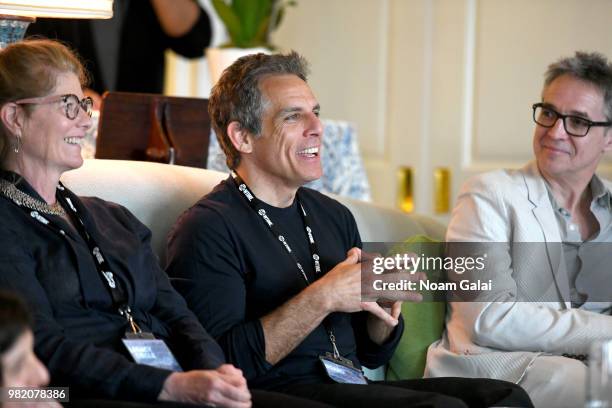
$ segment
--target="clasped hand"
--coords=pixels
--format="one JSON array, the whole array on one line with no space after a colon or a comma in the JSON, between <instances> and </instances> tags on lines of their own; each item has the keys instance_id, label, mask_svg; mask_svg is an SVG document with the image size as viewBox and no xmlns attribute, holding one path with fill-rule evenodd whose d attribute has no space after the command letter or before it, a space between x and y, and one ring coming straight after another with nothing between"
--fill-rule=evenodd
<instances>
[{"instance_id":1,"label":"clasped hand","mask_svg":"<svg viewBox=\"0 0 612 408\"><path fill-rule=\"evenodd\" d=\"M158 398L160 400L185 402L197 404L207 403L218 407L239 408L251 408L251 395L247 387L247 383L241 371L228 363L214 370L194 370L186 372L176 372L171 374L164 383L163 389Z\"/></svg>"},{"instance_id":2,"label":"clasped hand","mask_svg":"<svg viewBox=\"0 0 612 408\"><path fill-rule=\"evenodd\" d=\"M365 284L362 283L362 262L368 262L374 255L363 252L358 248L352 248L348 251L346 259L337 265L323 277L316 282L317 288L324 297L329 312L341 311L350 313L361 311L367 311L376 318L376 320L390 328L397 326L401 307L402 301L419 302L422 298L419 293L411 291L400 291L395 297L387 294L382 298L383 293L377 292L369 284L369 279L364 280ZM406 274L409 279L414 280L424 279L422 273ZM397 299L398 295L401 299L394 302L385 302L384 299ZM374 328L378 323L369 323L368 326ZM364 301L364 299L373 299L373 301ZM367 271L372 268L363 268ZM364 293L361 292L364 287Z\"/></svg>"}]
</instances>

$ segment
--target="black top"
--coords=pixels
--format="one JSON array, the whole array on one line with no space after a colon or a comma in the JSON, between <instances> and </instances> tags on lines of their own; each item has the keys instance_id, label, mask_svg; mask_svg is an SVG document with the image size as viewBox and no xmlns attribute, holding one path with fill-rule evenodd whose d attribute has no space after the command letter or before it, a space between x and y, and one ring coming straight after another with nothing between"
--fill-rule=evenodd
<instances>
[{"instance_id":1,"label":"black top","mask_svg":"<svg viewBox=\"0 0 612 408\"><path fill-rule=\"evenodd\" d=\"M309 334L290 354L273 367L265 359L265 346L263 330L259 318L269 313L304 289L306 284L294 261L271 232L261 217L250 208L232 180L228 179L220 184L181 217L170 235L167 271L176 287L186 298L190 307L224 350L229 361L242 369L251 387L273 389L294 383L319 383L328 381L318 360L319 355L332 351L328 336L322 324ZM354 218L348 209L336 201L313 190L301 188L298 193L307 213L320 252L322 272L326 273L345 258L350 247L361 247L361 241ZM386 363L395 349L403 330L402 320L386 345L378 346L370 340L365 327L365 313L333 313L330 318L340 353L358 365L374 368ZM305 230L296 200L290 207L282 209L263 204L268 215L283 233L311 281L316 279Z\"/></svg>"},{"instance_id":2,"label":"black top","mask_svg":"<svg viewBox=\"0 0 612 408\"><path fill-rule=\"evenodd\" d=\"M40 18L28 27L26 35L40 35L50 38L65 41L81 55L92 77L90 88L101 94L107 90L112 91L162 93L165 67L165 50L170 49L187 58L202 57L206 48L210 42L212 34L210 21L208 16L201 6L199 19L189 32L176 39L165 34L149 0L115 0L123 2L129 1L121 27L117 79L115 89L110 89L108 84L104 83L91 25L93 20L83 19L60 19Z\"/></svg>"},{"instance_id":3,"label":"black top","mask_svg":"<svg viewBox=\"0 0 612 408\"><path fill-rule=\"evenodd\" d=\"M65 237L42 224L7 198L0 194L0 288L17 291L32 305L34 316L35 352L50 370L52 386L71 386L71 395L144 400L155 400L170 371L135 364L122 344L121 339L127 328L126 320L114 310L110 293L94 264L94 259L86 243L73 227L57 216L43 215L49 220L58 224L66 232ZM160 267L150 245L151 232L124 207L95 198L78 198L66 189L66 193L79 212L89 233L99 246L116 277L126 289L133 314L139 326L166 341L184 369L215 368L224 362L223 352L188 309L183 298L172 288L166 275ZM23 180L18 187L35 198L42 198Z\"/></svg>"}]
</instances>

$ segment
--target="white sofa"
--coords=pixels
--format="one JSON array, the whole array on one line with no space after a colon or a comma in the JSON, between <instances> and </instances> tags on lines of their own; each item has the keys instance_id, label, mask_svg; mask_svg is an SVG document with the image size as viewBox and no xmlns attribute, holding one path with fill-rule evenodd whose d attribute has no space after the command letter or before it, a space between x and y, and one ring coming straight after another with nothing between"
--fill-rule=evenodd
<instances>
[{"instance_id":1,"label":"white sofa","mask_svg":"<svg viewBox=\"0 0 612 408\"><path fill-rule=\"evenodd\" d=\"M61 180L78 195L87 196L95 196L124 205L152 230L152 245L163 267L165 263L166 236L179 215L228 175L210 170L147 162L114 160L90 159L81 168L65 173ZM444 236L444 226L428 216L407 215L399 211L378 206L364 202L341 197L334 197L347 206L355 216L363 241L396 242L417 234L424 234L441 240Z\"/></svg>"},{"instance_id":2,"label":"white sofa","mask_svg":"<svg viewBox=\"0 0 612 408\"><path fill-rule=\"evenodd\" d=\"M162 267L165 266L166 238L177 217L228 175L217 171L156 163L135 161L88 159L81 168L65 173L61 180L73 191L80 196L95 196L124 205L152 230L152 248L158 256ZM354 215L364 242L392 242L401 241L413 235L422 234L442 240L445 232L445 227L430 217L417 215L407 215L397 210L386 208L361 201L335 196L341 202L349 208ZM366 370L366 374L370 379L379 380L384 378L384 367L376 370Z\"/></svg>"}]
</instances>

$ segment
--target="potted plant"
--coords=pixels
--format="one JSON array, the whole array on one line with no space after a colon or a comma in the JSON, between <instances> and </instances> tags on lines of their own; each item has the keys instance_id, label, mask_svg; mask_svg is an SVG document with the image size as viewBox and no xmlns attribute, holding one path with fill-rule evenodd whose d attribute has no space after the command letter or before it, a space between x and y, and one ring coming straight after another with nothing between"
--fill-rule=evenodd
<instances>
[{"instance_id":1,"label":"potted plant","mask_svg":"<svg viewBox=\"0 0 612 408\"><path fill-rule=\"evenodd\" d=\"M269 52L275 49L270 40L270 35L280 24L284 16L286 7L296 5L296 0L212 0L212 5L225 27L229 36L229 41L223 44L218 48L208 48L207 55L212 84L216 83L223 70L241 56L261 52Z\"/></svg>"}]
</instances>

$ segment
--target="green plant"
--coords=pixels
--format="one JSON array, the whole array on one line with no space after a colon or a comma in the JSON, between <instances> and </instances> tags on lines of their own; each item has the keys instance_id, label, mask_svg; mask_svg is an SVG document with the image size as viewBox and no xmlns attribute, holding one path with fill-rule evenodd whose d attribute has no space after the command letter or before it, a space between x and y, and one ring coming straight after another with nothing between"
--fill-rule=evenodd
<instances>
[{"instance_id":1,"label":"green plant","mask_svg":"<svg viewBox=\"0 0 612 408\"><path fill-rule=\"evenodd\" d=\"M287 6L294 6L298 3L294 0L212 0L212 3L218 15L224 24L230 37L230 41L221 47L235 47L242 48L263 47L274 49L270 42L270 34L278 27L282 20Z\"/></svg>"}]
</instances>

